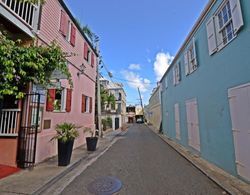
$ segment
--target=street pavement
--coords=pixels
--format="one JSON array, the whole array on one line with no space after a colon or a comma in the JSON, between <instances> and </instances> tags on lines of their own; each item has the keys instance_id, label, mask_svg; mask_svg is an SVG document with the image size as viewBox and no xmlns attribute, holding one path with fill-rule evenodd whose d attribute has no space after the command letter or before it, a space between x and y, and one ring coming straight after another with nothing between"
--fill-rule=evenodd
<instances>
[{"instance_id":1,"label":"street pavement","mask_svg":"<svg viewBox=\"0 0 250 195\"><path fill-rule=\"evenodd\" d=\"M210 194L208 195L226 194L226 192L213 182L206 176L196 168L188 161L180 155L154 133L144 124L135 124L129 128L128 132L123 136L99 158L86 169L77 177L63 190L61 194L66 195L78 194L85 195L90 194L87 189L88 185L96 179L105 176L113 176L119 179L122 183L122 189L116 194L123 195L163 195L167 194L174 195L182 194L193 195Z\"/></svg>"}]
</instances>

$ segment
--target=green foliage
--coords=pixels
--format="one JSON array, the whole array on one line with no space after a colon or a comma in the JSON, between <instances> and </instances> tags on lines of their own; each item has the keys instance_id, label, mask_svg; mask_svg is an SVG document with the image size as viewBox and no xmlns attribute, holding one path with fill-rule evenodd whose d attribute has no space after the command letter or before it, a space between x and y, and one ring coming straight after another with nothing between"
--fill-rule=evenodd
<instances>
[{"instance_id":1,"label":"green foliage","mask_svg":"<svg viewBox=\"0 0 250 195\"><path fill-rule=\"evenodd\" d=\"M107 117L106 122L107 122L107 126L112 127L112 118L111 117Z\"/></svg>"},{"instance_id":2,"label":"green foliage","mask_svg":"<svg viewBox=\"0 0 250 195\"><path fill-rule=\"evenodd\" d=\"M70 73L67 66L66 60L62 51L60 47L54 42L48 46L36 46L32 45L28 47L20 46L21 42L20 40L16 41L11 40L6 37L0 33L0 98L4 95L13 95L17 98L22 98L24 95L24 91L27 86L30 82L35 83L45 86L51 83L50 79L51 75L54 70L59 70L62 74L66 75L72 88L73 85Z\"/></svg>"},{"instance_id":3,"label":"green foliage","mask_svg":"<svg viewBox=\"0 0 250 195\"><path fill-rule=\"evenodd\" d=\"M57 139L65 143L65 142L73 140L79 136L79 134L76 128L76 125L72 124L74 123L69 123L66 122L59 124L56 125L56 132L57 132L56 136L53 137L52 140L55 139Z\"/></svg>"},{"instance_id":4,"label":"green foliage","mask_svg":"<svg viewBox=\"0 0 250 195\"><path fill-rule=\"evenodd\" d=\"M111 93L109 94L108 90L104 89L102 85L100 90L101 98L101 107L102 105L103 109L105 104L113 106L112 107L112 108L115 107L116 100L114 95Z\"/></svg>"},{"instance_id":5,"label":"green foliage","mask_svg":"<svg viewBox=\"0 0 250 195\"><path fill-rule=\"evenodd\" d=\"M21 2L29 2L35 4L40 4L38 3L43 4L47 1L45 0L18 0Z\"/></svg>"}]
</instances>

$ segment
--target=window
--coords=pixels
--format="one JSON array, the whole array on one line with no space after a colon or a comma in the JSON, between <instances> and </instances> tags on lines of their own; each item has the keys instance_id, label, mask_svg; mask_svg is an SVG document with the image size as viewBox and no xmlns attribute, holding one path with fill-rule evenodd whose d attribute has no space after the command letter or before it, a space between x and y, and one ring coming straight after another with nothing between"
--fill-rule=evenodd
<instances>
[{"instance_id":1,"label":"window","mask_svg":"<svg viewBox=\"0 0 250 195\"><path fill-rule=\"evenodd\" d=\"M180 70L180 62L176 64L175 64L173 68L173 84L175 85L179 84L181 79Z\"/></svg>"},{"instance_id":2,"label":"window","mask_svg":"<svg viewBox=\"0 0 250 195\"><path fill-rule=\"evenodd\" d=\"M224 47L235 37L238 31L243 25L243 21L241 9L240 2L239 0L227 0L222 3L222 4L218 10L214 15L213 17L209 19L206 25L207 31L208 47L209 51L209 55L211 55L217 51L221 50Z\"/></svg>"},{"instance_id":3,"label":"window","mask_svg":"<svg viewBox=\"0 0 250 195\"><path fill-rule=\"evenodd\" d=\"M219 35L217 35L222 37L222 42L218 44L223 44L225 45L230 41L233 39L234 35L233 29L232 16L230 6L230 4L228 0L226 3L218 13L217 15L218 19L219 27Z\"/></svg>"},{"instance_id":4,"label":"window","mask_svg":"<svg viewBox=\"0 0 250 195\"><path fill-rule=\"evenodd\" d=\"M168 77L166 75L165 80L165 88L168 88Z\"/></svg>"},{"instance_id":5,"label":"window","mask_svg":"<svg viewBox=\"0 0 250 195\"><path fill-rule=\"evenodd\" d=\"M63 112L70 112L71 110L71 101L72 91L71 89L61 88L59 89L49 89L47 95L46 111L50 111Z\"/></svg>"},{"instance_id":6,"label":"window","mask_svg":"<svg viewBox=\"0 0 250 195\"><path fill-rule=\"evenodd\" d=\"M82 95L82 113L92 113L92 97L87 97L89 96Z\"/></svg>"},{"instance_id":7,"label":"window","mask_svg":"<svg viewBox=\"0 0 250 195\"><path fill-rule=\"evenodd\" d=\"M71 43L72 46L76 46L75 45L76 29L74 25L72 24L68 18L66 13L62 10L61 10L60 27L60 29L59 29L62 34L69 43Z\"/></svg>"},{"instance_id":8,"label":"window","mask_svg":"<svg viewBox=\"0 0 250 195\"><path fill-rule=\"evenodd\" d=\"M184 55L185 71L186 75L190 74L197 69L197 64L198 66L197 62L196 53L195 43L195 39L193 38L192 42L189 46L187 50Z\"/></svg>"},{"instance_id":9,"label":"window","mask_svg":"<svg viewBox=\"0 0 250 195\"><path fill-rule=\"evenodd\" d=\"M89 61L90 57L89 54L90 56L90 51L86 42L84 44L84 58L88 63Z\"/></svg>"}]
</instances>

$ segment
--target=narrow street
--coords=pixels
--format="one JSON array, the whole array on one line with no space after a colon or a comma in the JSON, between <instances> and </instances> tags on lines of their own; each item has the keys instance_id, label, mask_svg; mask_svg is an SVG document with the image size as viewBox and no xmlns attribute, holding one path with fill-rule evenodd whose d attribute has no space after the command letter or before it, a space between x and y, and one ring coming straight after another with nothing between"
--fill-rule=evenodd
<instances>
[{"instance_id":1,"label":"narrow street","mask_svg":"<svg viewBox=\"0 0 250 195\"><path fill-rule=\"evenodd\" d=\"M122 189L116 194L133 195L180 194L210 194L214 195L219 194L224 194L222 189L214 183L185 159L163 141L149 129L149 128L142 124L135 124L129 128L128 133L123 136L102 156L77 177L70 185L65 188L62 194L66 195L77 194L90 194L87 189L88 185L96 179L105 176L113 176L119 179L122 183Z\"/></svg>"}]
</instances>

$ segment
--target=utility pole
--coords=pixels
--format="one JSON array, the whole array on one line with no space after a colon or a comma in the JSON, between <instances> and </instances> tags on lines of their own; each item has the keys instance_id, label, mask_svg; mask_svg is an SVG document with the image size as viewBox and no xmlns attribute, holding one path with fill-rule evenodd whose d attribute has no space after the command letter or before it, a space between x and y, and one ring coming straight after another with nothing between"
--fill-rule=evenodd
<instances>
[{"instance_id":1,"label":"utility pole","mask_svg":"<svg viewBox=\"0 0 250 195\"><path fill-rule=\"evenodd\" d=\"M144 117L145 119L144 114L144 109L143 105L140 91L140 90L138 86L138 91L141 105L143 116L143 123L144 121Z\"/></svg>"},{"instance_id":2,"label":"utility pole","mask_svg":"<svg viewBox=\"0 0 250 195\"><path fill-rule=\"evenodd\" d=\"M100 79L99 68L100 58L99 43L98 45L99 41L97 44L97 50L98 56L97 61L98 59L97 68L97 108L98 124L98 129L99 137L102 138L103 136L102 126L101 121L101 104L100 89Z\"/></svg>"}]
</instances>

